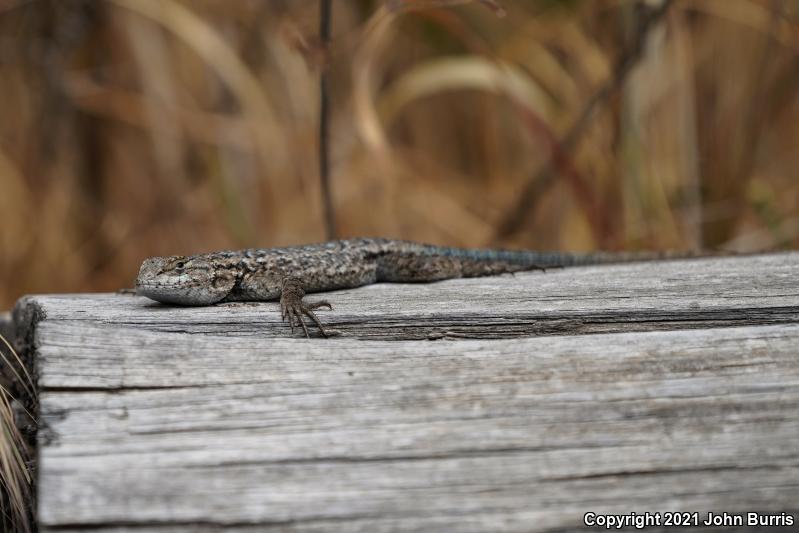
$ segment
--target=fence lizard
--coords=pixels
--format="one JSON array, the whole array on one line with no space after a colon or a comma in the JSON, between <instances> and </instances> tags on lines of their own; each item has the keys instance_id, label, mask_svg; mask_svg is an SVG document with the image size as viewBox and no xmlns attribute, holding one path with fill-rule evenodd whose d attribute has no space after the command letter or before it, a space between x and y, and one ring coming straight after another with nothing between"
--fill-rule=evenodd
<instances>
[{"instance_id":1,"label":"fence lizard","mask_svg":"<svg viewBox=\"0 0 799 533\"><path fill-rule=\"evenodd\" d=\"M357 238L324 243L283 248L225 251L189 256L154 257L144 260L136 282L136 293L164 303L192 306L210 305L222 302L279 300L283 321L288 320L292 333L297 325L309 336L303 314L314 321L323 336L329 336L313 310L322 307L333 308L326 300L306 304L303 298L307 292L320 292L361 286L378 282L429 282L453 278L487 276L521 271L584 265L657 259L674 256L660 253L607 253L576 254L551 252L464 249L429 245L414 242L377 238Z\"/></svg>"}]
</instances>

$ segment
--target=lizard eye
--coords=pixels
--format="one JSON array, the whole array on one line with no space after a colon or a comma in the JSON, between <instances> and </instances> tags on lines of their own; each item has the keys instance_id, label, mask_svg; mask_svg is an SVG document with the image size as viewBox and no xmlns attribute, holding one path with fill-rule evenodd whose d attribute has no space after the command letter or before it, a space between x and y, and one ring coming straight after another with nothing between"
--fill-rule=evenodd
<instances>
[{"instance_id":1,"label":"lizard eye","mask_svg":"<svg viewBox=\"0 0 799 533\"><path fill-rule=\"evenodd\" d=\"M175 268L179 269L183 269L185 265L185 261L179 261L175 264Z\"/></svg>"}]
</instances>

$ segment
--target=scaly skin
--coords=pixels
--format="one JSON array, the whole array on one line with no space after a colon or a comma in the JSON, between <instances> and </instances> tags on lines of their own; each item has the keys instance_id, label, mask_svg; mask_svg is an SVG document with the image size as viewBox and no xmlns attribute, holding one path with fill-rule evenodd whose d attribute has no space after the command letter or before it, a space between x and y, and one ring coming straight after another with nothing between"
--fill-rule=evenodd
<instances>
[{"instance_id":1,"label":"scaly skin","mask_svg":"<svg viewBox=\"0 0 799 533\"><path fill-rule=\"evenodd\" d=\"M428 282L452 278L486 276L513 272L580 265L647 260L663 258L663 254L624 254L600 253L584 255L527 251L472 250L434 246L407 241L372 238L360 238L294 247L216 252L190 256L154 257L143 261L136 283L136 293L163 303L194 306L236 301L265 301L280 300L283 319L288 319L292 332L296 323L309 336L303 315L313 320L323 335L328 335L312 309L332 306L325 301L308 304L302 300L306 292L320 292L361 286L377 282Z\"/></svg>"}]
</instances>

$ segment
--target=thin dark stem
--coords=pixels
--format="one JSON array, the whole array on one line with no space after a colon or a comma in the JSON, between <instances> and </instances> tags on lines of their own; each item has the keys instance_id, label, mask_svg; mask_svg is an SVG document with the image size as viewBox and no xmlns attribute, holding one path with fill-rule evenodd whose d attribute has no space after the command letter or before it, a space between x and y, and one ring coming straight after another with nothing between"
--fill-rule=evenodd
<instances>
[{"instance_id":1,"label":"thin dark stem","mask_svg":"<svg viewBox=\"0 0 799 533\"><path fill-rule=\"evenodd\" d=\"M319 163L322 198L327 238L331 240L336 238L337 234L331 190L330 175L329 130L329 65L326 57L322 65L320 77L320 108L319 131ZM332 7L331 0L320 0L320 20L319 33L321 42L326 55L330 43Z\"/></svg>"},{"instance_id":2,"label":"thin dark stem","mask_svg":"<svg viewBox=\"0 0 799 533\"><path fill-rule=\"evenodd\" d=\"M617 60L613 77L597 90L588 101L577 119L559 144L560 148L564 154L575 150L587 129L598 106L608 100L623 84L634 66L642 56L645 42L650 30L661 20L674 0L664 0L661 5L644 15L629 46L624 50ZM558 158L553 155L545 165L527 184L515 206L510 209L509 213L501 223L495 235L496 240L515 234L526 218L531 216L542 194L555 182ZM607 220L601 225L606 226Z\"/></svg>"}]
</instances>

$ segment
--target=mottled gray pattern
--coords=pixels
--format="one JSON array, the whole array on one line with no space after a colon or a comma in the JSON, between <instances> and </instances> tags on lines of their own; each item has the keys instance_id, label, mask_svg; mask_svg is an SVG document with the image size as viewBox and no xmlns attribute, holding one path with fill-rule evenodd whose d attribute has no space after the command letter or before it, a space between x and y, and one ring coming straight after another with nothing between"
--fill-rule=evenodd
<instances>
[{"instance_id":1,"label":"mottled gray pattern","mask_svg":"<svg viewBox=\"0 0 799 533\"><path fill-rule=\"evenodd\" d=\"M372 238L358 238L296 247L215 252L191 256L156 257L145 260L141 267L136 284L137 293L164 303L183 305L208 305L221 302L280 300L283 316L293 328L295 324L307 332L302 316L310 317L325 332L312 310L321 304L306 304L301 300L305 293L357 287L381 281L396 282L429 282L452 278L486 276L512 272L568 266L662 258L663 254L570 254L527 251L479 250L440 247L407 241ZM291 290L282 290L286 281Z\"/></svg>"}]
</instances>

